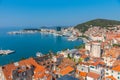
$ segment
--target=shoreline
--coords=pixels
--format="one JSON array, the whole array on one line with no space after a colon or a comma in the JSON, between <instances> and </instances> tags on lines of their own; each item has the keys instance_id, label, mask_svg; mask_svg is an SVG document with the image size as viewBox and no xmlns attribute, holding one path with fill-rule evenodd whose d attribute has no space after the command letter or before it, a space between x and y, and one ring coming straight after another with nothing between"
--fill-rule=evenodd
<instances>
[{"instance_id":1,"label":"shoreline","mask_svg":"<svg viewBox=\"0 0 120 80\"><path fill-rule=\"evenodd\" d=\"M35 53L39 51L43 53L48 53L49 50L51 50L55 52L66 49L67 48L71 49L75 47L73 46L76 46L83 43L81 39L81 42L80 40L74 41L67 41L65 37L57 38L53 36L48 36L44 35L35 34L36 36L32 35L30 36L26 35L22 36L21 35L19 36L12 35L14 36L6 35L5 36L7 37L1 36L1 39L0 39L2 42L1 44L0 42L1 47L7 49L7 48L9 49L10 47L15 50L15 53L14 54L6 55L4 56L0 55L0 59L4 61L2 62L1 60L0 65L4 65L10 63L12 61L18 61L20 60L22 56L24 56L28 58L31 56L35 57L33 56L37 55ZM50 44L54 44L52 45L48 45L46 49L46 46L44 46L48 44L48 42L45 42L48 40L50 41ZM24 48L21 47L25 45L26 43L26 47ZM17 44L13 42L22 42ZM35 42L34 43L34 38L37 41ZM33 47L29 48L31 47L29 46L35 46ZM59 46L60 47L58 47L55 46ZM6 43L7 40L7 45ZM28 44L31 43L33 44ZM57 47L56 48L55 48L53 47ZM5 46L2 46L3 45ZM6 46L8 47L5 47Z\"/></svg>"}]
</instances>

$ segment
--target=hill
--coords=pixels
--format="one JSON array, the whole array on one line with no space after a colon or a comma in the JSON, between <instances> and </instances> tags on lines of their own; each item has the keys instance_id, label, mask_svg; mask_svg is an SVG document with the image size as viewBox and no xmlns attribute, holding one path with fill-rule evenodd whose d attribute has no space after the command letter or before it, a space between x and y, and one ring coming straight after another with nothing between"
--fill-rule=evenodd
<instances>
[{"instance_id":1,"label":"hill","mask_svg":"<svg viewBox=\"0 0 120 80\"><path fill-rule=\"evenodd\" d=\"M92 20L81 24L76 25L74 28L76 28L80 30L80 31L84 33L87 29L88 31L88 28L95 26L98 26L103 28L112 27L116 25L120 25L120 21L113 20L103 19L94 19L96 20Z\"/></svg>"}]
</instances>

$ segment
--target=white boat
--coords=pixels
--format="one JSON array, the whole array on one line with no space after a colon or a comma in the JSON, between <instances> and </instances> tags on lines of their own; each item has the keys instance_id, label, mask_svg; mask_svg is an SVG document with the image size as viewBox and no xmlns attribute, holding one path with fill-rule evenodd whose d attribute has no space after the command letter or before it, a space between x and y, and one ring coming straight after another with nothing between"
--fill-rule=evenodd
<instances>
[{"instance_id":1,"label":"white boat","mask_svg":"<svg viewBox=\"0 0 120 80\"><path fill-rule=\"evenodd\" d=\"M23 34L23 32L21 31L11 31L13 32L9 32L7 33L12 35L13 33L13 35L16 34Z\"/></svg>"},{"instance_id":2,"label":"white boat","mask_svg":"<svg viewBox=\"0 0 120 80\"><path fill-rule=\"evenodd\" d=\"M13 50L2 50L1 48L0 53L0 55L7 55L14 52Z\"/></svg>"},{"instance_id":3,"label":"white boat","mask_svg":"<svg viewBox=\"0 0 120 80\"><path fill-rule=\"evenodd\" d=\"M55 36L59 36L59 34L55 33L52 34Z\"/></svg>"},{"instance_id":4,"label":"white boat","mask_svg":"<svg viewBox=\"0 0 120 80\"><path fill-rule=\"evenodd\" d=\"M69 38L68 36L68 41L74 41L78 39L77 37L71 36Z\"/></svg>"},{"instance_id":5,"label":"white boat","mask_svg":"<svg viewBox=\"0 0 120 80\"><path fill-rule=\"evenodd\" d=\"M37 52L36 55L38 57L40 57L44 55L40 52Z\"/></svg>"}]
</instances>

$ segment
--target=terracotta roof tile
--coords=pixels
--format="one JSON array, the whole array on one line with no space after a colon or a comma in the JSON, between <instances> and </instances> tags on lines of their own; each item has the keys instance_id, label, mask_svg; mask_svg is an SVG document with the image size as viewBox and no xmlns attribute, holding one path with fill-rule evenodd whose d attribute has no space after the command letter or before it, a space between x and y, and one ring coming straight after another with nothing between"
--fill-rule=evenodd
<instances>
[{"instance_id":1,"label":"terracotta roof tile","mask_svg":"<svg viewBox=\"0 0 120 80\"><path fill-rule=\"evenodd\" d=\"M6 80L12 80L12 71L19 67L24 66L28 66L32 65L36 68L35 69L34 73L35 71L34 76L35 78L39 77L43 77L45 72L45 68L42 66L38 64L37 63L33 58L28 58L30 59L23 60L17 63L19 65L11 64L10 64L3 66L3 72L5 76ZM22 71L24 70L20 70L20 72ZM41 73L41 74L40 75L40 73Z\"/></svg>"},{"instance_id":2,"label":"terracotta roof tile","mask_svg":"<svg viewBox=\"0 0 120 80\"><path fill-rule=\"evenodd\" d=\"M87 76L92 78L97 79L101 76L100 75L93 72L89 72Z\"/></svg>"},{"instance_id":3,"label":"terracotta roof tile","mask_svg":"<svg viewBox=\"0 0 120 80\"><path fill-rule=\"evenodd\" d=\"M61 70L60 69L60 74L63 75L65 75L69 73L74 70L74 68L70 66L67 66L67 67Z\"/></svg>"},{"instance_id":4,"label":"terracotta roof tile","mask_svg":"<svg viewBox=\"0 0 120 80\"><path fill-rule=\"evenodd\" d=\"M7 80L12 80L12 71L17 68L16 67L14 64L7 64L9 65L5 65L3 68L3 72L6 79Z\"/></svg>"},{"instance_id":5,"label":"terracotta roof tile","mask_svg":"<svg viewBox=\"0 0 120 80\"><path fill-rule=\"evenodd\" d=\"M120 65L117 66L112 68L112 70L120 72Z\"/></svg>"},{"instance_id":6,"label":"terracotta roof tile","mask_svg":"<svg viewBox=\"0 0 120 80\"><path fill-rule=\"evenodd\" d=\"M80 72L80 76L85 77L87 76L87 73L85 72Z\"/></svg>"},{"instance_id":7,"label":"terracotta roof tile","mask_svg":"<svg viewBox=\"0 0 120 80\"><path fill-rule=\"evenodd\" d=\"M106 79L117 80L117 79L112 76L107 76Z\"/></svg>"}]
</instances>

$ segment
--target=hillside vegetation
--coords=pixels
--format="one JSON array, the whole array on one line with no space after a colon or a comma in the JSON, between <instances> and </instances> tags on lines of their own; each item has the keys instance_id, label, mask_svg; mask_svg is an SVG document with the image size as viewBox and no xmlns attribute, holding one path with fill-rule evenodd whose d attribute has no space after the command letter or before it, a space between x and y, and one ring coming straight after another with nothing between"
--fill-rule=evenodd
<instances>
[{"instance_id":1,"label":"hillside vegetation","mask_svg":"<svg viewBox=\"0 0 120 80\"><path fill-rule=\"evenodd\" d=\"M96 20L92 20L81 24L79 24L74 27L80 30L80 31L84 33L84 32L88 30L88 28L95 26L98 26L104 28L112 27L116 25L120 25L120 21L113 20L103 19L94 19Z\"/></svg>"}]
</instances>

